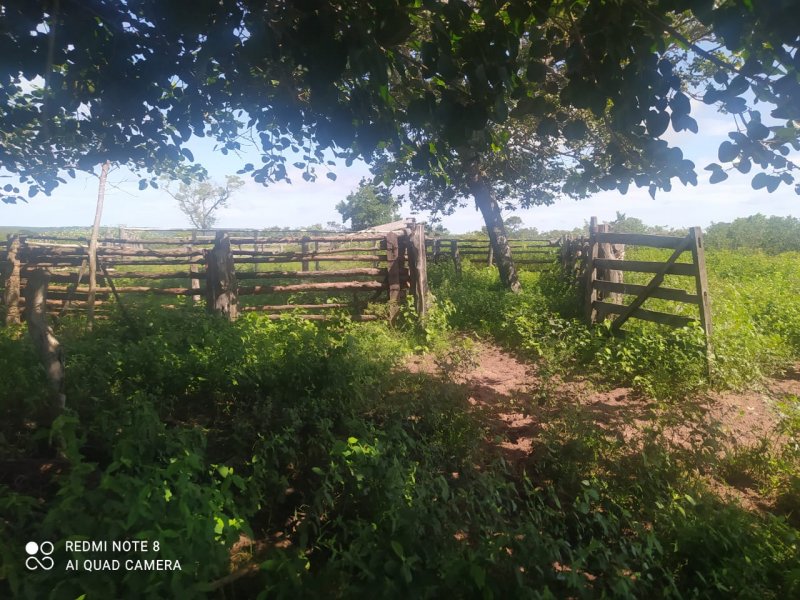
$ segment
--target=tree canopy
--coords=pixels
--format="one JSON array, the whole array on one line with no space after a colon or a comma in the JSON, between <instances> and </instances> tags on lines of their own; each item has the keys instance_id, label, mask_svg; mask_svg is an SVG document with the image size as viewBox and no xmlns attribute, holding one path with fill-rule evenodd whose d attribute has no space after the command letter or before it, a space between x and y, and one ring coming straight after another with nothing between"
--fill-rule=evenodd
<instances>
[{"instance_id":1,"label":"tree canopy","mask_svg":"<svg viewBox=\"0 0 800 600\"><path fill-rule=\"evenodd\" d=\"M700 126L691 115L690 93L736 117L734 130L719 148L719 162L706 166L712 183L726 179L725 166L753 174L752 187L770 191L796 183L790 149L800 150L800 14L793 0L472 0L341 0L311 1L197 0L188 11L182 2L154 0L41 3L22 0L0 2L0 104L2 112L0 164L23 184L6 186L2 198L9 202L50 190L77 169L92 170L105 159L158 175L165 164L194 159L186 144L192 136L213 136L223 152L238 151L246 141L258 147L262 164L245 164L241 170L262 183L288 179L287 162L296 166L309 181L326 162L327 148L349 162L358 157L382 166L381 175L417 185L420 204L447 213L471 195L483 213L493 241L504 239L501 205L520 196L524 203L550 202L557 195L581 196L601 189L627 191L630 185L668 191L674 182L697 183L698 167L663 138L668 129L697 132Z\"/></svg>"},{"instance_id":2,"label":"tree canopy","mask_svg":"<svg viewBox=\"0 0 800 600\"><path fill-rule=\"evenodd\" d=\"M368 159L387 149L407 157L414 168L446 177L450 152L467 143L481 152L506 147L507 135L497 128L514 112L537 116L541 138L569 132L580 138L584 126L564 109L586 110L605 121L618 138L608 149L612 160L605 172L588 164L579 165L569 186L625 189L630 183L666 188L673 178L692 182L695 169L661 138L667 128L695 130L691 107L673 63L662 55L673 40L714 65L703 99L741 117L743 130L720 148L721 163L747 159L768 171L753 184L770 188L795 181L785 157L790 144L797 146L796 120L800 117L797 46L800 18L792 0L553 1L437 0L274 2L198 0L188 12L182 3L145 0L53 4L8 0L0 3L0 48L2 52L3 166L39 188L53 190L61 170L90 169L106 159L158 171L158 160L193 159L184 145L191 135L216 136L225 152L240 149L243 130L254 133L266 162L246 167L260 182L286 178L286 151L294 150L304 168L322 160L321 150L332 147ZM710 30L715 47L693 45L675 26L688 15ZM769 103L780 127L766 127L750 109L756 101Z\"/></svg>"},{"instance_id":3,"label":"tree canopy","mask_svg":"<svg viewBox=\"0 0 800 600\"><path fill-rule=\"evenodd\" d=\"M184 173L186 179L178 181L178 186L176 190L171 189L172 182L165 177L165 189L178 203L180 209L196 229L204 230L212 228L217 222L216 212L227 205L233 193L244 185L244 181L237 176L227 176L224 185L208 179L203 179Z\"/></svg>"},{"instance_id":4,"label":"tree canopy","mask_svg":"<svg viewBox=\"0 0 800 600\"><path fill-rule=\"evenodd\" d=\"M362 180L359 185L358 189L349 194L345 199L337 204L336 209L341 215L343 223L350 220L351 230L357 231L398 220L401 216L398 212L399 204L398 200L387 190Z\"/></svg>"}]
</instances>

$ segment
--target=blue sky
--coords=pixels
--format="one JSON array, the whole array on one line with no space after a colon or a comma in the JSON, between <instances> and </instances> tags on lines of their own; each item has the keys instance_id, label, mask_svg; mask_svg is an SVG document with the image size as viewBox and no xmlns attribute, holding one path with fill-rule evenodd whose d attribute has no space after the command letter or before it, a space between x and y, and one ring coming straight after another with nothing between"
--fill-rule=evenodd
<instances>
[{"instance_id":1,"label":"blue sky","mask_svg":"<svg viewBox=\"0 0 800 600\"><path fill-rule=\"evenodd\" d=\"M716 161L717 148L734 127L732 117L718 114L715 109L693 101L692 112L699 124L700 134L667 132L666 139L682 148L686 157L695 162L699 176L698 186L685 187L675 180L672 192L659 192L653 201L645 190L632 187L626 196L613 192L605 192L580 201L563 200L551 206L516 211L526 225L542 230L574 228L595 215L602 221L613 219L617 210L650 224L680 227L699 225L706 227L712 222L727 221L757 213L782 216L800 216L800 198L791 187L782 186L772 194L750 187L750 176L732 172L728 180L714 185L708 183L709 173L702 169L709 163ZM336 168L337 180L332 182L323 175L314 183L304 182L296 171L292 184L280 183L265 187L245 177L246 184L219 214L218 227L241 228L279 226L289 228L341 220L334 206L357 186L360 179L369 173L366 165L357 163L348 169L342 165ZM38 195L26 204L0 205L0 224L22 226L89 226L93 221L97 191L97 179L86 174L56 189L50 197ZM138 191L138 177L118 169L110 174L102 223L106 226L126 225L132 227L188 227L188 222L171 197L161 190ZM246 162L260 163L256 155L223 155L212 150L212 144L206 140L194 140L192 147L196 158L207 167L212 177L222 180L225 175L233 174ZM467 207L444 219L443 224L454 233L476 230L483 225L480 213L473 207ZM403 208L403 216L413 216L407 203ZM800 153L794 153L788 157L800 163ZM426 214L420 214L417 220L426 220Z\"/></svg>"}]
</instances>

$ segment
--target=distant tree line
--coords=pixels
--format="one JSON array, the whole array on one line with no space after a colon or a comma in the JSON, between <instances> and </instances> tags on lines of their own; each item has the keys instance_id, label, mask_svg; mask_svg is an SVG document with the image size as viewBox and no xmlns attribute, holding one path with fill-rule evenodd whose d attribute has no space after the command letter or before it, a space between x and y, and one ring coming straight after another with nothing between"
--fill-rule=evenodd
<instances>
[{"instance_id":1,"label":"distant tree line","mask_svg":"<svg viewBox=\"0 0 800 600\"><path fill-rule=\"evenodd\" d=\"M730 249L751 248L760 249L771 254L792 251L800 251L800 219L790 216L782 217L758 214L743 218L739 218L730 223L713 223L705 232L706 243L708 247Z\"/></svg>"}]
</instances>

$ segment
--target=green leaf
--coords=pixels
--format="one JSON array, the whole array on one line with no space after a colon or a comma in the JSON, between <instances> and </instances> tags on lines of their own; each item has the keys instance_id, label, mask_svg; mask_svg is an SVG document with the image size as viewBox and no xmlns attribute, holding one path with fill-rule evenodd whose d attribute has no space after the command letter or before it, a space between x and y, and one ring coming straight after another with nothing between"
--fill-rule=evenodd
<instances>
[{"instance_id":1,"label":"green leaf","mask_svg":"<svg viewBox=\"0 0 800 600\"><path fill-rule=\"evenodd\" d=\"M403 546L399 542L392 540L390 544L392 548L395 553L401 560L405 560L404 551Z\"/></svg>"},{"instance_id":2,"label":"green leaf","mask_svg":"<svg viewBox=\"0 0 800 600\"><path fill-rule=\"evenodd\" d=\"M673 115L688 115L691 111L691 107L689 99L686 95L681 92L677 92L670 101L669 105L672 110Z\"/></svg>"},{"instance_id":3,"label":"green leaf","mask_svg":"<svg viewBox=\"0 0 800 600\"><path fill-rule=\"evenodd\" d=\"M756 190L761 189L767 186L768 181L769 177L764 173L759 173L752 178L751 186Z\"/></svg>"},{"instance_id":4,"label":"green leaf","mask_svg":"<svg viewBox=\"0 0 800 600\"><path fill-rule=\"evenodd\" d=\"M660 137L668 128L670 121L670 115L665 111L657 112L651 109L645 119L645 123L647 128L648 134L654 137Z\"/></svg>"},{"instance_id":5,"label":"green leaf","mask_svg":"<svg viewBox=\"0 0 800 600\"><path fill-rule=\"evenodd\" d=\"M732 143L728 141L724 141L719 147L718 153L718 157L721 162L731 162L739 155L739 150L737 146Z\"/></svg>"},{"instance_id":6,"label":"green leaf","mask_svg":"<svg viewBox=\"0 0 800 600\"><path fill-rule=\"evenodd\" d=\"M727 179L728 179L728 174L724 172L724 171L720 169L713 172L709 180L710 183L713 184L718 183Z\"/></svg>"},{"instance_id":7,"label":"green leaf","mask_svg":"<svg viewBox=\"0 0 800 600\"><path fill-rule=\"evenodd\" d=\"M189 149L185 148L181 148L181 154L182 154L189 160L193 162L194 162L194 157L192 153Z\"/></svg>"}]
</instances>

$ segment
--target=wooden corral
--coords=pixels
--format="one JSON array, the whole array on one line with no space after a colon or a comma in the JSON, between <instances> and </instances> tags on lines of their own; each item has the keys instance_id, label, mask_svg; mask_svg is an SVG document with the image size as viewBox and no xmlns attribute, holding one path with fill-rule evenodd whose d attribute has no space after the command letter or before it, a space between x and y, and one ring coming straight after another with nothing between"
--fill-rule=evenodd
<instances>
[{"instance_id":1,"label":"wooden corral","mask_svg":"<svg viewBox=\"0 0 800 600\"><path fill-rule=\"evenodd\" d=\"M203 294L209 311L220 313L233 320L243 312L266 312L273 318L292 310L311 320L327 319L333 311L346 311L356 320L394 319L407 294L412 294L419 315L425 316L427 298L427 282L424 225L408 219L366 232L350 233L216 232L213 238L201 231L169 236L150 231L131 240L132 230L113 238L101 238L97 251L97 283L95 303L100 314L113 303L122 304L144 297L166 300L184 297L187 302L199 301ZM49 274L47 306L51 314L85 310L90 302L87 282L88 240L81 238L40 238L36 236L9 236L2 277L6 322L16 323L26 316L26 300L21 292L34 272L45 269ZM369 312L369 305L389 304L386 310Z\"/></svg>"},{"instance_id":2,"label":"wooden corral","mask_svg":"<svg viewBox=\"0 0 800 600\"><path fill-rule=\"evenodd\" d=\"M457 272L461 267L462 261L466 260L477 265L493 266L495 262L492 247L488 239L470 238L429 238L426 242L428 260L438 263L446 257L454 262ZM537 239L508 239L515 265L528 270L539 270L555 265L560 249L556 241L541 238Z\"/></svg>"}]
</instances>

